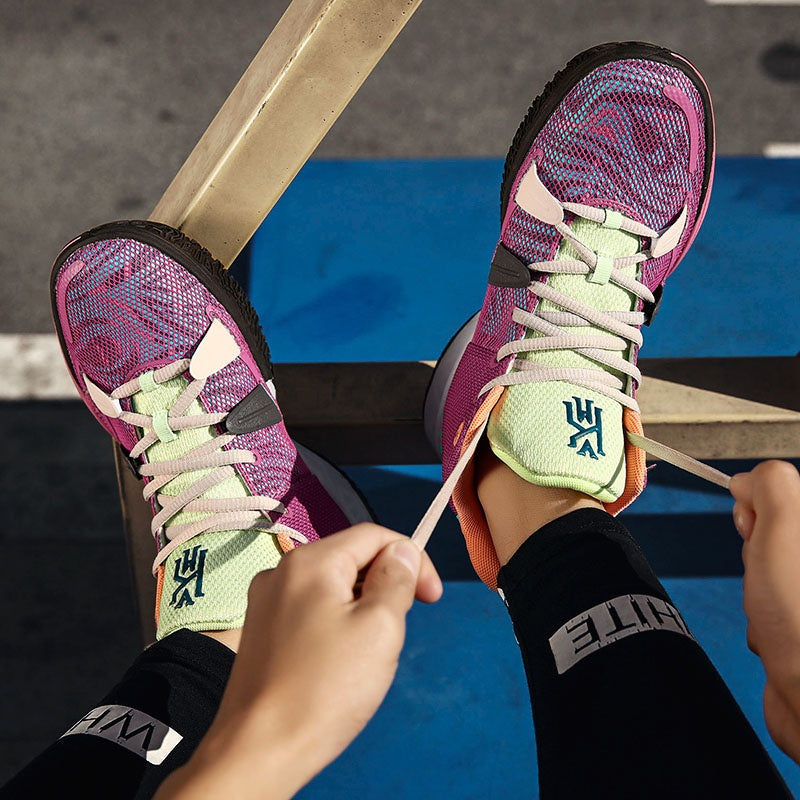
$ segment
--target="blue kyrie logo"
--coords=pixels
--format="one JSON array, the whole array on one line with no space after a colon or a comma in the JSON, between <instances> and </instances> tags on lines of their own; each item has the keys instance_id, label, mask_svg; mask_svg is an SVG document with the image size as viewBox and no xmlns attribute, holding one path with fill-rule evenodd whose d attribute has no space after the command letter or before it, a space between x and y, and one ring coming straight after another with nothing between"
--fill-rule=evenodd
<instances>
[{"instance_id":1,"label":"blue kyrie logo","mask_svg":"<svg viewBox=\"0 0 800 800\"><path fill-rule=\"evenodd\" d=\"M185 550L174 562L174 579L176 586L172 594L170 605L178 609L186 605L193 605L196 599L204 596L203 590L203 577L205 561L208 550L198 545L193 548Z\"/></svg>"},{"instance_id":2,"label":"blue kyrie logo","mask_svg":"<svg viewBox=\"0 0 800 800\"><path fill-rule=\"evenodd\" d=\"M576 429L576 433L570 436L569 447L578 449L578 455L585 456L597 460L599 456L604 456L602 434L602 409L595 406L592 400L587 399L583 400L573 395L572 402L562 401L566 409L567 423ZM591 445L594 437L594 447Z\"/></svg>"}]
</instances>

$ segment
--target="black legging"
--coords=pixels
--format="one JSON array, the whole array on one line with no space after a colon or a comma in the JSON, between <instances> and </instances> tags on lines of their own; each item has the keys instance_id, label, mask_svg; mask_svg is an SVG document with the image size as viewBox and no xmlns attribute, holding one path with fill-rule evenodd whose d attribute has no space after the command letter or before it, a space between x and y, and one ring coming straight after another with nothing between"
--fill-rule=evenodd
<instances>
[{"instance_id":1,"label":"black legging","mask_svg":"<svg viewBox=\"0 0 800 800\"><path fill-rule=\"evenodd\" d=\"M596 509L581 509L550 523L530 537L501 571L498 581L513 621L527 676L535 724L541 798L779 798L792 797L770 758L713 665L692 636L631 535L617 520Z\"/></svg>"},{"instance_id":2,"label":"black legging","mask_svg":"<svg viewBox=\"0 0 800 800\"><path fill-rule=\"evenodd\" d=\"M716 670L693 638L625 527L602 511L583 509L552 522L530 537L499 575L499 583L514 624L530 688L539 762L541 798L755 798L792 797L772 762ZM150 798L166 775L187 760L213 719L233 662L233 654L220 643L200 634L180 630L141 654L120 683L71 730L81 732L59 738L0 791L0 798L34 798L56 796L91 798Z\"/></svg>"}]
</instances>

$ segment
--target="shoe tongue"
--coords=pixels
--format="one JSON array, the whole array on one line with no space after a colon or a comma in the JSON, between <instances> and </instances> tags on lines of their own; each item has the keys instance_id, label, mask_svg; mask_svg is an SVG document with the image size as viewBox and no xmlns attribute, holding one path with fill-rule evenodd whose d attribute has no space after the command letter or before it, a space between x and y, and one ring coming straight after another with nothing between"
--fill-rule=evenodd
<instances>
[{"instance_id":1,"label":"shoe tongue","mask_svg":"<svg viewBox=\"0 0 800 800\"><path fill-rule=\"evenodd\" d=\"M241 627L245 617L248 589L253 578L258 572L276 567L283 554L274 536L255 530L229 532L211 532L199 535L175 550L165 562L163 568L163 579L157 601L158 623L157 638L161 639L181 628L197 631L222 630Z\"/></svg>"},{"instance_id":2,"label":"shoe tongue","mask_svg":"<svg viewBox=\"0 0 800 800\"><path fill-rule=\"evenodd\" d=\"M612 502L621 495L625 485L624 436L621 404L606 396L562 380L507 386L501 401L491 414L487 436L494 453L524 479L540 485L569 488L589 494L604 502ZM590 307L606 311L630 311L635 309L636 297L613 283L597 284L582 275L552 275L548 285ZM578 217L570 226L575 235L592 250L611 257L634 255L639 249L639 238L622 231L610 229ZM519 358L554 367L598 369L597 362L573 350L556 350L521 354ZM606 331L590 325L563 327L566 333L610 335ZM578 252L565 239L559 248L556 260L578 259ZM550 301L540 300L537 311L564 311ZM622 271L636 278L637 265L631 265ZM621 373L602 367L617 377L626 378ZM539 333L528 331L526 337L539 337Z\"/></svg>"}]
</instances>

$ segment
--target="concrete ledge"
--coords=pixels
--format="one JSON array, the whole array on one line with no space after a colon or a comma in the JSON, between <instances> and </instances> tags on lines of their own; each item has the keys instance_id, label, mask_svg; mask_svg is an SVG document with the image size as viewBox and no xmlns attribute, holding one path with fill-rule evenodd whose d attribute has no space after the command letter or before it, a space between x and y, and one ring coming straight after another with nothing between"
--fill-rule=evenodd
<instances>
[{"instance_id":1,"label":"concrete ledge","mask_svg":"<svg viewBox=\"0 0 800 800\"><path fill-rule=\"evenodd\" d=\"M646 435L700 459L800 458L800 358L788 357L760 358L645 359L639 363L645 376L639 398ZM422 424L422 405L435 362L389 362L383 363L311 364L280 364L275 367L279 398L289 428L294 438L332 460L342 464L433 463L437 458L424 436Z\"/></svg>"}]
</instances>

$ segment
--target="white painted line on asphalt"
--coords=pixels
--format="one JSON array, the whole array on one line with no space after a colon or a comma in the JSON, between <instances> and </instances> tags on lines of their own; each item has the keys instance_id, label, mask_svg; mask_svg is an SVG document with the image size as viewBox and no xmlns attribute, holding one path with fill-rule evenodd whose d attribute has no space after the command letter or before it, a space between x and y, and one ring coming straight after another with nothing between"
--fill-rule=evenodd
<instances>
[{"instance_id":1,"label":"white painted line on asphalt","mask_svg":"<svg viewBox=\"0 0 800 800\"><path fill-rule=\"evenodd\" d=\"M56 334L0 334L0 400L43 400L78 399L78 395L63 359Z\"/></svg>"},{"instance_id":2,"label":"white painted line on asphalt","mask_svg":"<svg viewBox=\"0 0 800 800\"><path fill-rule=\"evenodd\" d=\"M767 143L764 149L764 155L769 158L796 158L800 157L800 143L796 142L790 142L784 143L776 142L774 143Z\"/></svg>"}]
</instances>

